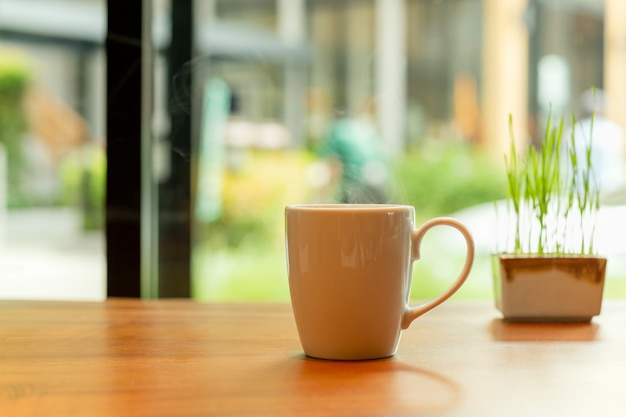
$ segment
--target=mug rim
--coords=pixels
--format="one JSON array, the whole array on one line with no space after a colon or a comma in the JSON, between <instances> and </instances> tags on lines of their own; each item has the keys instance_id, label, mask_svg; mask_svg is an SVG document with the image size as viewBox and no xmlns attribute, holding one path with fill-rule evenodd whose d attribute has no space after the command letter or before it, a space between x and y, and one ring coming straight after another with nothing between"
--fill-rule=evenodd
<instances>
[{"instance_id":1,"label":"mug rim","mask_svg":"<svg viewBox=\"0 0 626 417\"><path fill-rule=\"evenodd\" d=\"M414 206L399 204L385 204L363 203L308 203L303 204L292 204L286 206L286 210L322 211L335 211L354 210L354 209L375 211L382 210L397 209L412 210Z\"/></svg>"}]
</instances>

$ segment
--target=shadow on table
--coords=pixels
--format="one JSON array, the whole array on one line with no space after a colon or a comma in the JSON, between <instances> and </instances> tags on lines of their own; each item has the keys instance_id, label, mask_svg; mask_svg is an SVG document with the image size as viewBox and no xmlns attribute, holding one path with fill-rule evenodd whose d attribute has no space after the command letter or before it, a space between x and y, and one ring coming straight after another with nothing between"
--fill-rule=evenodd
<instances>
[{"instance_id":1,"label":"shadow on table","mask_svg":"<svg viewBox=\"0 0 626 417\"><path fill-rule=\"evenodd\" d=\"M387 415L401 416L427 412L432 413L444 411L455 407L460 400L461 392L460 388L454 380L432 371L410 366L394 358L366 361L333 361L312 359L302 355L281 363L277 372L284 372L284 378L290 382L286 386L292 399L292 412L305 414L305 410L316 409L322 415L370 416Z\"/></svg>"},{"instance_id":2,"label":"shadow on table","mask_svg":"<svg viewBox=\"0 0 626 417\"><path fill-rule=\"evenodd\" d=\"M536 341L540 342L545 341L561 341L565 342L574 341L592 341L596 339L600 326L593 322L577 323L544 323L522 322L511 322L498 318L492 320L489 325L489 329L493 338L498 341L527 341L531 342Z\"/></svg>"}]
</instances>

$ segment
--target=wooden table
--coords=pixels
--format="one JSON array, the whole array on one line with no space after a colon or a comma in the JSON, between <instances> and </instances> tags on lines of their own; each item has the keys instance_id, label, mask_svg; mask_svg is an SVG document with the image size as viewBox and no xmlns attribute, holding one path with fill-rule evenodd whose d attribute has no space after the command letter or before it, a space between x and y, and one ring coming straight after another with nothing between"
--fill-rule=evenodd
<instances>
[{"instance_id":1,"label":"wooden table","mask_svg":"<svg viewBox=\"0 0 626 417\"><path fill-rule=\"evenodd\" d=\"M115 299L100 303L0 301L0 416L151 416L408 416L431 415L473 416L626 416L626 302L606 302L601 316L588 324L551 325L502 323L491 303L450 301L416 321L403 335L397 355L389 359L359 362L338 362L307 359L302 354L289 305L281 304L203 304L191 301L172 300L148 301Z\"/></svg>"}]
</instances>

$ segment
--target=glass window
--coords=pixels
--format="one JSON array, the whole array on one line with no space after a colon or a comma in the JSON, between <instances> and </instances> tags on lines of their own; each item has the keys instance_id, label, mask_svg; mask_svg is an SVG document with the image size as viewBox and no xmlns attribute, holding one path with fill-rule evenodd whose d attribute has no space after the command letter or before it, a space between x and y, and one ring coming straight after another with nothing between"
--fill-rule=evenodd
<instances>
[{"instance_id":1,"label":"glass window","mask_svg":"<svg viewBox=\"0 0 626 417\"><path fill-rule=\"evenodd\" d=\"M144 15L114 16L115 22L149 29L136 39L113 39L139 48L134 56L146 64L136 79L137 106L131 136L141 142L141 150L127 158L117 142L107 174L117 182L111 200L118 198L118 191L143 202L123 260L109 250L117 265L128 261L141 270L143 296L192 296L201 300L288 300L283 233L283 209L286 204L314 202L391 202L415 205L420 221L439 215L454 215L472 226L480 250L470 279L458 297L491 298L489 255L495 235L488 222L493 201L505 197L502 158L509 148L508 114L514 115L513 130L518 143L531 143L541 137L549 111L580 114L586 91L594 87L605 93L604 114L623 128L626 124L624 31L618 17L625 12L622 0L445 0L341 0L162 0L142 3ZM106 2L84 0L48 1L0 0L0 107L0 137L5 153L0 184L0 235L2 242L0 297L101 298L106 294L103 219L105 160L106 127L113 119L103 113L114 86L105 87L106 69L130 68L118 55L105 58ZM427 236L421 261L416 264L413 298L428 298L446 287L463 247L462 238L434 231ZM609 242L608 293L626 294L620 271L626 267L623 247ZM616 193L609 202L618 210L625 204L624 194ZM112 240L124 242L124 232L107 241L110 249L126 250ZM125 219L122 213L109 209L109 219ZM136 181L137 166L142 168L142 182ZM350 148L363 139L370 145ZM133 180L123 184L132 167Z\"/></svg>"},{"instance_id":2,"label":"glass window","mask_svg":"<svg viewBox=\"0 0 626 417\"><path fill-rule=\"evenodd\" d=\"M199 51L204 66L200 78L206 89L202 110L198 169L193 254L193 295L202 300L288 299L284 254L282 210L287 203L343 201L371 198L375 194L344 192L342 185L358 190L353 176L343 183L325 157L332 154L327 141L338 121L350 120L374 129L391 166L384 199L416 206L421 220L438 215L457 215L474 225L481 250L471 279L458 296L491 297L488 253L494 249L492 231L483 224L494 200L504 197L502 157L509 147L508 114L515 114L515 137L522 141L535 141L543 131L547 109L544 97L549 97L552 111L573 111L581 94L593 86L609 91L618 98L612 109L622 109L626 94L618 82L606 83L609 59L606 36L620 36L605 21L605 7L615 7L620 2L524 0L497 2L477 0L450 1L408 0L335 2L319 0L295 1L214 1L198 19L212 31L215 41L220 31L234 35L218 47L202 37L199 42L208 47ZM413 297L428 297L444 288L454 271L442 266L442 260L462 252L462 244L449 244L450 235L434 233L414 271L418 278ZM622 110L613 112L623 125L625 117ZM546 73L559 81L546 83ZM204 156L210 148L218 158Z\"/></svg>"},{"instance_id":3,"label":"glass window","mask_svg":"<svg viewBox=\"0 0 626 417\"><path fill-rule=\"evenodd\" d=\"M104 251L104 182L106 170L104 120L104 55L102 46L106 20L104 3L100 1L70 2L47 2L0 0L0 246L0 298L103 299L106 293L106 267Z\"/></svg>"}]
</instances>

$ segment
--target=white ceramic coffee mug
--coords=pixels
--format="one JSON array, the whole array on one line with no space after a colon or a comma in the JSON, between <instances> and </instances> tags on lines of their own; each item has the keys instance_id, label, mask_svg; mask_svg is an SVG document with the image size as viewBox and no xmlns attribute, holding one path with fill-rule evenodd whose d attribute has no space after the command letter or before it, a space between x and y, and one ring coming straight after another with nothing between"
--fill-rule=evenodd
<instances>
[{"instance_id":1,"label":"white ceramic coffee mug","mask_svg":"<svg viewBox=\"0 0 626 417\"><path fill-rule=\"evenodd\" d=\"M292 305L300 340L306 355L320 359L354 360L383 358L395 354L402 330L407 328L413 320L442 303L459 289L469 274L474 258L474 243L468 230L457 220L443 217L431 219L419 227L415 228L415 212L413 207L398 205L294 205L286 207L285 216L288 275ZM409 307L409 300L413 261L419 259L421 241L427 230L438 225L452 226L461 232L468 244L465 263L459 275L449 288L435 299L417 307Z\"/></svg>"}]
</instances>

